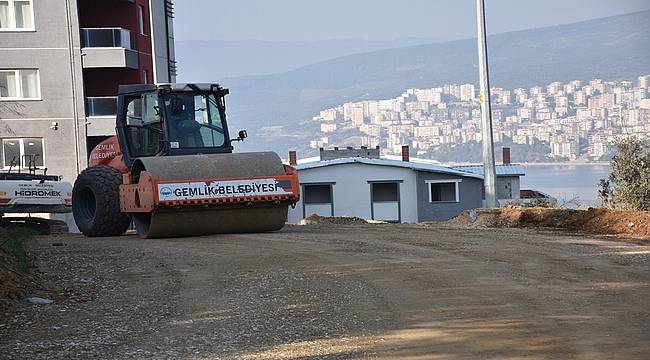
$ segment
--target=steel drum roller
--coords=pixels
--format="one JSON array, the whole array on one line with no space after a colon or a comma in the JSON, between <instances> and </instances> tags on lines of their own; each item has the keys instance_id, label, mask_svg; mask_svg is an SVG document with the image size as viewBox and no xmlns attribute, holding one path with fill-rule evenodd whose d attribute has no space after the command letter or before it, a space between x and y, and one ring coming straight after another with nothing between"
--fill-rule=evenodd
<instances>
[{"instance_id":1,"label":"steel drum roller","mask_svg":"<svg viewBox=\"0 0 650 360\"><path fill-rule=\"evenodd\" d=\"M273 231L281 229L287 220L288 206L265 203L254 203L250 206L242 205L221 205L217 208L207 209L174 209L156 210L150 213L134 214L133 217L136 228L141 237L148 238L193 236L220 233L232 233ZM223 154L194 155L167 157L151 157L138 159L133 167L134 171L146 171L161 181L182 181L207 179L231 179L283 175L286 171L278 155L272 152L259 152L257 153Z\"/></svg>"}]
</instances>

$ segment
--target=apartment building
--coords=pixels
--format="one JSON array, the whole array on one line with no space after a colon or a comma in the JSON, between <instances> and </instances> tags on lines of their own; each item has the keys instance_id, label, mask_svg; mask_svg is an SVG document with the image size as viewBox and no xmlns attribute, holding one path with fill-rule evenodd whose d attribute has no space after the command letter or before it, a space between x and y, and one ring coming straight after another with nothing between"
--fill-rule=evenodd
<instances>
[{"instance_id":1,"label":"apartment building","mask_svg":"<svg viewBox=\"0 0 650 360\"><path fill-rule=\"evenodd\" d=\"M117 90L119 84L164 82L174 82L176 70L173 42L173 3L169 0L0 0L0 156L3 169L28 168L30 161L38 168L47 169L48 173L62 175L66 181L74 181L77 174L87 166L88 154L95 145L114 134Z\"/></svg>"}]
</instances>

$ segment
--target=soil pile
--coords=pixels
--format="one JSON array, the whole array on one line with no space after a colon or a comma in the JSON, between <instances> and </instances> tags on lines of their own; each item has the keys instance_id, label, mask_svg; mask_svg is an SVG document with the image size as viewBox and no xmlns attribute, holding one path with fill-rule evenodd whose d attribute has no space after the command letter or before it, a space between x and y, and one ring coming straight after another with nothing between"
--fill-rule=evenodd
<instances>
[{"instance_id":1,"label":"soil pile","mask_svg":"<svg viewBox=\"0 0 650 360\"><path fill-rule=\"evenodd\" d=\"M0 249L0 311L2 311L9 307L12 302L23 299L29 291L29 288L31 284L24 273L20 268L18 261L12 256Z\"/></svg>"},{"instance_id":2,"label":"soil pile","mask_svg":"<svg viewBox=\"0 0 650 360\"><path fill-rule=\"evenodd\" d=\"M341 225L358 225L369 224L366 220L356 217L327 217L316 215L314 214L300 221L300 225L322 224Z\"/></svg>"},{"instance_id":3,"label":"soil pile","mask_svg":"<svg viewBox=\"0 0 650 360\"><path fill-rule=\"evenodd\" d=\"M7 309L15 301L21 300L39 286L36 269L33 260L27 251L27 243L31 241L36 232L32 229L27 229L13 226L8 228L0 228L0 311Z\"/></svg>"},{"instance_id":4,"label":"soil pile","mask_svg":"<svg viewBox=\"0 0 650 360\"><path fill-rule=\"evenodd\" d=\"M573 231L583 231L600 234L617 234L650 237L650 212L636 211L621 211L602 208L591 208L587 210L509 207L501 209L470 212L465 212L450 221L451 224L466 226L505 227L533 227L556 228Z\"/></svg>"}]
</instances>

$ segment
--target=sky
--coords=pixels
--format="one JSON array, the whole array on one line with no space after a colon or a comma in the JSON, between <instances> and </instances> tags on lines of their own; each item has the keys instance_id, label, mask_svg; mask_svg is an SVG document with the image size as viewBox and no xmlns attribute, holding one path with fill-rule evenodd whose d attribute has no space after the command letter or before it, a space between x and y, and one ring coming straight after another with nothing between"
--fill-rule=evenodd
<instances>
[{"instance_id":1,"label":"sky","mask_svg":"<svg viewBox=\"0 0 650 360\"><path fill-rule=\"evenodd\" d=\"M389 40L404 38L427 38L453 40L475 36L475 0L229 0L175 0L175 40L254 40L277 41L314 41L338 39ZM498 33L574 22L650 9L650 0L486 0L486 9L488 33Z\"/></svg>"}]
</instances>

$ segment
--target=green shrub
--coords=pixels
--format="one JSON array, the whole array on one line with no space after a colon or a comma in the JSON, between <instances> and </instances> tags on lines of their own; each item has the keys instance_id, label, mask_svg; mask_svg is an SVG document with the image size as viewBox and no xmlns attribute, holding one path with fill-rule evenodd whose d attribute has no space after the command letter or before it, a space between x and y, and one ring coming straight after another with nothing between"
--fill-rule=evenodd
<instances>
[{"instance_id":1,"label":"green shrub","mask_svg":"<svg viewBox=\"0 0 650 360\"><path fill-rule=\"evenodd\" d=\"M607 179L601 179L600 184L599 195L605 206L618 209L633 210L650 211L650 143L642 141L634 137L630 137L618 142L616 154L611 161L612 171Z\"/></svg>"}]
</instances>

